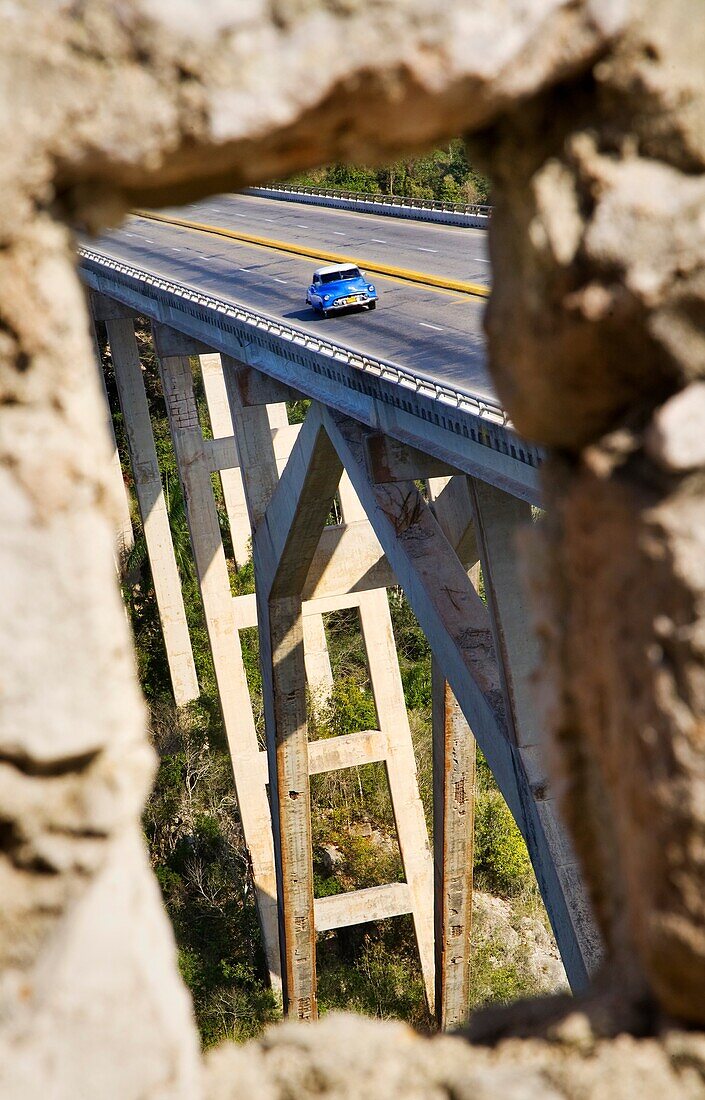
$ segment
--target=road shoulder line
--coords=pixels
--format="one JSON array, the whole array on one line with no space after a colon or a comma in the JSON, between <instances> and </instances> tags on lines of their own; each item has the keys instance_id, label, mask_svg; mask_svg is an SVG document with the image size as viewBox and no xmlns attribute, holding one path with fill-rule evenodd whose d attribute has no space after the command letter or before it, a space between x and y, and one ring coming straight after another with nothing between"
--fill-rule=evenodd
<instances>
[{"instance_id":1,"label":"road shoulder line","mask_svg":"<svg viewBox=\"0 0 705 1100\"><path fill-rule=\"evenodd\" d=\"M372 262L360 257L353 257L311 248L296 244L239 232L222 227L169 216L150 211L134 210L134 214L139 217L181 227L308 258L336 263L354 263L368 271L402 280L483 298L489 297L490 289L481 284L448 279L430 274Z\"/></svg>"}]
</instances>

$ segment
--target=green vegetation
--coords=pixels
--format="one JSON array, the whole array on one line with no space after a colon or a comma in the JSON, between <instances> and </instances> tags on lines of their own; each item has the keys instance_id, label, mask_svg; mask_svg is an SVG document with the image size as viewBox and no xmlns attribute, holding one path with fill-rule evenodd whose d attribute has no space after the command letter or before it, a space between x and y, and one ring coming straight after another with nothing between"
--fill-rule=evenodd
<instances>
[{"instance_id":1,"label":"green vegetation","mask_svg":"<svg viewBox=\"0 0 705 1100\"><path fill-rule=\"evenodd\" d=\"M476 807L474 864L475 880L477 887L493 894L510 898L522 893L532 878L532 870L526 847L509 810L496 785L483 755L478 751L476 786Z\"/></svg>"},{"instance_id":2,"label":"green vegetation","mask_svg":"<svg viewBox=\"0 0 705 1100\"><path fill-rule=\"evenodd\" d=\"M423 156L411 157L381 168L336 164L297 175L289 181L294 184L347 190L364 193L379 193L444 201L487 204L490 200L490 182L470 165L463 139L454 139L445 147L437 149Z\"/></svg>"},{"instance_id":3,"label":"green vegetation","mask_svg":"<svg viewBox=\"0 0 705 1100\"><path fill-rule=\"evenodd\" d=\"M146 337L140 333L147 389L202 694L198 702L178 712L174 707L155 598L139 523L135 548L124 564L123 592L135 638L139 673L150 710L152 737L160 761L155 786L144 815L144 829L152 863L176 934L181 972L191 991L204 1046L228 1037L247 1039L278 1015L268 988L250 874L244 846L202 611L190 551L184 510L159 384ZM312 777L312 793L315 888L317 897L403 878L384 767L378 764ZM320 1011L346 1008L373 1015L401 1017L422 1029L430 1029L410 917L323 934L318 945ZM484 890L513 900L518 918L542 912L523 842L481 756L478 765L476 859L477 883ZM377 726L356 610L327 615L326 631L336 681L332 699L323 707L311 699L313 739ZM417 754L421 792L431 828L430 652L402 591L394 589L389 598L404 687ZM508 999L534 990L524 958L509 952L484 921L477 921L471 1003ZM262 736L262 708L256 632L248 629L240 635L258 730ZM237 570L230 566L233 594L253 591L252 562ZM219 480L213 481L226 550L231 546ZM119 445L125 456L122 422L114 415ZM205 407L200 378L194 374L202 414ZM115 397L108 358L108 387ZM303 406L289 412L301 418Z\"/></svg>"}]
</instances>

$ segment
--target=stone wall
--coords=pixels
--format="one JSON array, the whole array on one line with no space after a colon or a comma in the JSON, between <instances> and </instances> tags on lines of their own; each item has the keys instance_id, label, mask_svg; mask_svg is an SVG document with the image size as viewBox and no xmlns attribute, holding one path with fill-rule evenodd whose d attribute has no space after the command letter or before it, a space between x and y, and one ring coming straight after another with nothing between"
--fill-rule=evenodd
<instances>
[{"instance_id":1,"label":"stone wall","mask_svg":"<svg viewBox=\"0 0 705 1100\"><path fill-rule=\"evenodd\" d=\"M14 1098L259 1096L479 1096L704 1095L704 1037L677 1024L705 1025L705 670L705 480L700 415L704 366L705 23L698 0L454 0L211 0L206 9L198 0L10 0L2 6L0 149L0 576L3 580L0 670L0 1094ZM460 132L473 133L473 152L496 181L491 246L496 281L488 316L489 348L498 389L519 430L554 450L545 478L548 520L536 538L529 566L546 661L539 689L568 819L610 951L605 971L585 1001L526 1005L476 1020L470 1038L416 1039L402 1027L340 1018L309 1028L285 1025L258 1045L220 1050L203 1076L188 1000L176 972L173 943L139 838L139 813L153 768L111 556L115 510L108 479L108 448L69 225L100 229L132 205L172 201L266 180L333 159L382 161Z\"/></svg>"}]
</instances>

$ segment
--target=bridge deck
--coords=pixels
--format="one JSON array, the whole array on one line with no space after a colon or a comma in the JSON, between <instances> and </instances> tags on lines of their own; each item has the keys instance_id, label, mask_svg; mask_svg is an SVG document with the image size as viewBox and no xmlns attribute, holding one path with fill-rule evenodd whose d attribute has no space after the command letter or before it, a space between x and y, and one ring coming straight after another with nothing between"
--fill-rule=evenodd
<instances>
[{"instance_id":1,"label":"bridge deck","mask_svg":"<svg viewBox=\"0 0 705 1100\"><path fill-rule=\"evenodd\" d=\"M484 301L461 294L374 275L381 297L376 313L352 313L321 321L303 300L315 265L312 260L144 219L132 218L120 229L102 238L97 247L105 254L277 318L361 352L395 362L430 380L447 383L457 389L497 400L487 371L482 324ZM312 229L303 232L292 225L292 204L235 195L227 201L223 198L182 210L179 215L312 247L367 255L369 259L458 278L477 279L477 269L462 267L462 248L471 256L480 253L475 239L482 231L393 224L395 237L389 232L392 219L330 210L305 210L298 220ZM360 222L370 223L366 237L408 242L404 247L374 252L375 245L362 239L358 226ZM319 223L341 225L340 218L356 223L349 239L332 236L332 230L313 229ZM416 234L438 253L410 252L409 236ZM274 221L252 220L252 204L263 205ZM235 210L242 200L248 219L235 217ZM231 213L221 214L211 206L217 202Z\"/></svg>"}]
</instances>

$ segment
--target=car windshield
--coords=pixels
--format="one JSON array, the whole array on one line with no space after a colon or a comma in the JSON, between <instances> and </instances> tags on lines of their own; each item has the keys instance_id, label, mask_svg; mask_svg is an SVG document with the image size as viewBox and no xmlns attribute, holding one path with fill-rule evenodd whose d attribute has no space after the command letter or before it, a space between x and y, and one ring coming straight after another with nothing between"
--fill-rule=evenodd
<instances>
[{"instance_id":1,"label":"car windshield","mask_svg":"<svg viewBox=\"0 0 705 1100\"><path fill-rule=\"evenodd\" d=\"M361 276L360 270L356 267L349 267L347 268L342 268L338 270L321 274L320 279L323 284L328 283L357 278Z\"/></svg>"}]
</instances>

